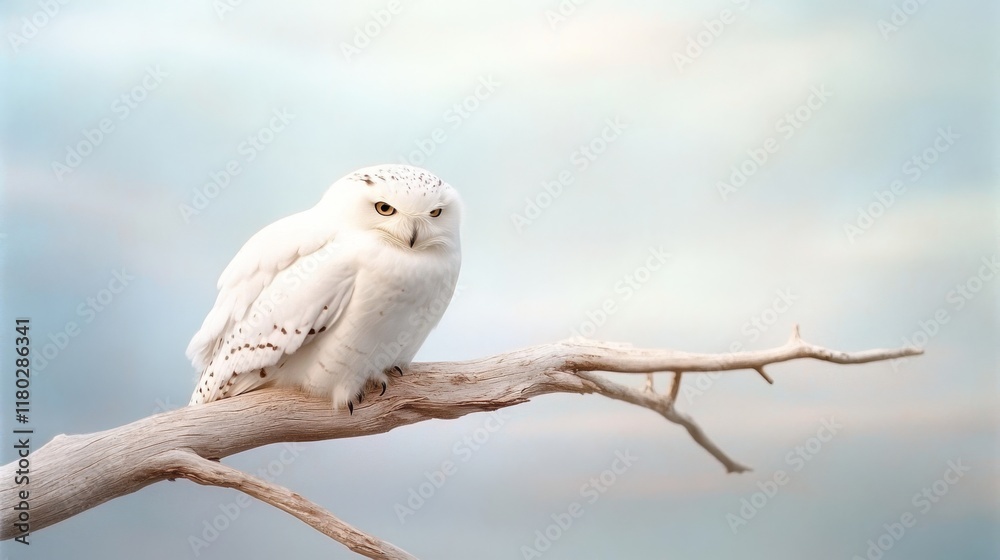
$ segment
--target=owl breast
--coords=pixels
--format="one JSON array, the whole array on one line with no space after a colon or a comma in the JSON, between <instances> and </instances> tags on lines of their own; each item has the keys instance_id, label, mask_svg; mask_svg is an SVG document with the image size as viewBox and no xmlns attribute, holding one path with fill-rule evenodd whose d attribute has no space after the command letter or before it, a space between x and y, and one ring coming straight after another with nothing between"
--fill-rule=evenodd
<instances>
[{"instance_id":1,"label":"owl breast","mask_svg":"<svg viewBox=\"0 0 1000 560\"><path fill-rule=\"evenodd\" d=\"M309 344L278 363L278 383L295 385L317 395L333 399L335 407L341 408L361 390L370 379L379 382L388 380L385 371L394 367L406 368L431 331L439 322L453 295L460 266L460 256L457 248L441 246L415 251L372 241L363 243L357 250L367 258L359 259L358 274L352 296L338 321Z\"/></svg>"}]
</instances>

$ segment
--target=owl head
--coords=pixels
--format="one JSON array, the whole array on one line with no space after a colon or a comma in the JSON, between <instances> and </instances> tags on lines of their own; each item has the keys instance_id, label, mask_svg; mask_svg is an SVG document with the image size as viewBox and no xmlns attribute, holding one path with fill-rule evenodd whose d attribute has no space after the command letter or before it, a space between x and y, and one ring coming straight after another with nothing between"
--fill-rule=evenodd
<instances>
[{"instance_id":1,"label":"owl head","mask_svg":"<svg viewBox=\"0 0 1000 560\"><path fill-rule=\"evenodd\" d=\"M359 169L334 183L324 197L324 202L336 206L342 219L349 225L361 230L371 230L385 241L402 249L418 251L442 247L459 247L459 230L462 208L458 194L452 187L430 172L413 166L388 164Z\"/></svg>"}]
</instances>

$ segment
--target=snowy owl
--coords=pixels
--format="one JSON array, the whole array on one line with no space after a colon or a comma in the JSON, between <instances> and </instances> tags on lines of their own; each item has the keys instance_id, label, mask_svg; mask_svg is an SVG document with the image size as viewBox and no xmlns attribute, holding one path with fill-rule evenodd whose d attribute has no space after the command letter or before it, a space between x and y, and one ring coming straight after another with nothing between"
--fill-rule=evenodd
<instances>
[{"instance_id":1,"label":"snowy owl","mask_svg":"<svg viewBox=\"0 0 1000 560\"><path fill-rule=\"evenodd\" d=\"M216 302L187 348L187 356L201 374L190 404L206 403L267 386L287 386L332 399L335 408L348 407L353 414L355 401L361 402L367 383L380 384L384 395L389 370L401 374L441 317L454 292L461 262L459 228L462 209L459 196L451 186L424 169L402 165L384 165L357 170L334 183L314 207L274 222L251 237L220 275Z\"/></svg>"}]
</instances>

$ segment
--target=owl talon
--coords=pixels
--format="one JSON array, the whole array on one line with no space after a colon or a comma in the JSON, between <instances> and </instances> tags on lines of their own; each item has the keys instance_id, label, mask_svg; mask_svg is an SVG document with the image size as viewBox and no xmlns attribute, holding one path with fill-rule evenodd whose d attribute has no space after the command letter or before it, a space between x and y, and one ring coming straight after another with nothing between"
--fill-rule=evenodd
<instances>
[{"instance_id":1,"label":"owl talon","mask_svg":"<svg viewBox=\"0 0 1000 560\"><path fill-rule=\"evenodd\" d=\"M380 396L382 396L386 393L387 384L384 382L381 383L382 388L382 392L381 390Z\"/></svg>"},{"instance_id":2,"label":"owl talon","mask_svg":"<svg viewBox=\"0 0 1000 560\"><path fill-rule=\"evenodd\" d=\"M348 404L349 411L352 416L353 414L354 406L352 401L349 401Z\"/></svg>"},{"instance_id":3,"label":"owl talon","mask_svg":"<svg viewBox=\"0 0 1000 560\"><path fill-rule=\"evenodd\" d=\"M401 378L403 376L403 372L399 366L393 366L392 370L393 369Z\"/></svg>"},{"instance_id":4,"label":"owl talon","mask_svg":"<svg viewBox=\"0 0 1000 560\"><path fill-rule=\"evenodd\" d=\"M361 404L363 401L364 396L364 392L362 391L358 393L355 398L357 399L359 404Z\"/></svg>"}]
</instances>

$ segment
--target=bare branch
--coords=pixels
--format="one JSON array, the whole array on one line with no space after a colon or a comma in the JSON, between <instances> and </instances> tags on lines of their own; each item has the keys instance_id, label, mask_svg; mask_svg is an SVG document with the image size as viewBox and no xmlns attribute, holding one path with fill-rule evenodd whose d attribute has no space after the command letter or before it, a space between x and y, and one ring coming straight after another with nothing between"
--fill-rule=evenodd
<instances>
[{"instance_id":1,"label":"bare branch","mask_svg":"<svg viewBox=\"0 0 1000 560\"><path fill-rule=\"evenodd\" d=\"M430 419L449 419L524 403L537 396L553 393L595 393L653 410L669 421L683 426L695 441L731 472L743 472L749 469L730 458L706 437L695 422L674 408L683 374L748 369L762 374L765 365L801 358L810 358L841 364L858 364L921 354L918 348L848 352L833 351L801 341L797 328L783 346L766 350L724 354L700 354L658 349L639 349L623 344L574 339L465 362L412 364L406 376L396 379L384 397L368 399L350 415L345 411L334 411L328 401L285 390L265 389L221 401L174 410L102 432L70 436L60 435L31 454L32 481L44 481L44 486L31 490L31 528L36 531L158 481L181 476L202 483L236 488L283 509L358 552L374 558L411 558L405 552L355 530L321 508L282 488L271 486L231 468L201 459L218 459L271 443L313 441L370 435ZM596 371L642 374L675 372L669 395L625 387ZM16 462L0 467L0 503L17 503L18 488L13 485ZM0 509L0 540L16 537L13 508Z\"/></svg>"},{"instance_id":2,"label":"bare branch","mask_svg":"<svg viewBox=\"0 0 1000 560\"><path fill-rule=\"evenodd\" d=\"M394 546L360 531L339 519L329 512L290 490L267 482L220 463L203 458L189 451L179 450L170 450L156 457L157 467L167 475L185 478L200 484L237 489L251 496L291 514L315 529L345 545L352 551L369 558L396 560L417 560L413 556Z\"/></svg>"},{"instance_id":3,"label":"bare branch","mask_svg":"<svg viewBox=\"0 0 1000 560\"><path fill-rule=\"evenodd\" d=\"M683 372L679 371L674 372L671 388L669 396L671 402L676 402L677 397L680 389L682 380Z\"/></svg>"},{"instance_id":4,"label":"bare branch","mask_svg":"<svg viewBox=\"0 0 1000 560\"><path fill-rule=\"evenodd\" d=\"M628 402L655 411L671 422L684 426L697 444L701 446L723 464L728 473L739 473L752 470L731 459L708 438L697 424L689 417L675 410L672 398L668 396L656 395L639 391L611 381L591 372L578 372L578 376L593 384L595 392L607 397ZM679 386L680 373L675 376L675 386Z\"/></svg>"},{"instance_id":5,"label":"bare branch","mask_svg":"<svg viewBox=\"0 0 1000 560\"><path fill-rule=\"evenodd\" d=\"M671 350L647 350L633 349L623 344L572 339L561 344L577 348L579 357L569 357L572 371L593 370L626 373L644 373L669 371L696 372L707 372L762 368L767 365L802 358L811 358L841 364L859 364L893 359L921 354L922 350L912 347L889 349L878 349L856 352L835 351L804 342L798 335L797 324L792 335L785 344L774 349L721 354L706 354L690 353Z\"/></svg>"}]
</instances>

